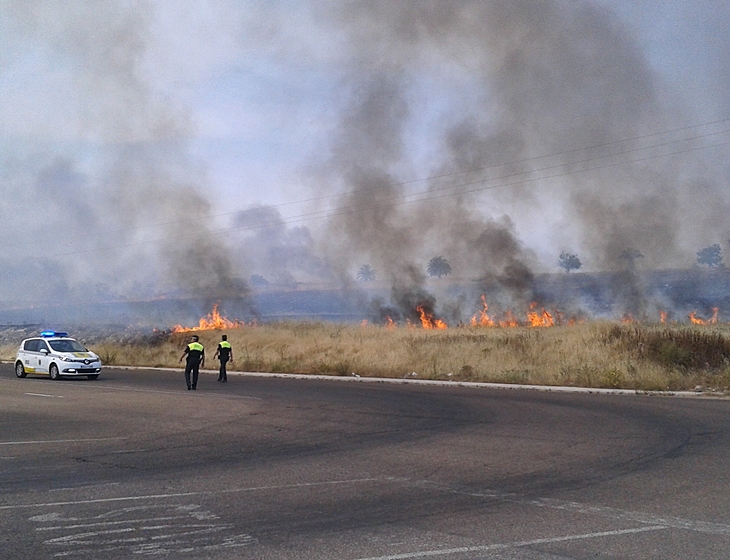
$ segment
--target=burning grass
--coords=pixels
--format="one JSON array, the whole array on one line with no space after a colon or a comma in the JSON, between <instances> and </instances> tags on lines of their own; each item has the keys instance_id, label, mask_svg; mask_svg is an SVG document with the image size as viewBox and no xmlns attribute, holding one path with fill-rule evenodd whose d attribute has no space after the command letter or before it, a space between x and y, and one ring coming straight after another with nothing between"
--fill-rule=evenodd
<instances>
[{"instance_id":1,"label":"burning grass","mask_svg":"<svg viewBox=\"0 0 730 560\"><path fill-rule=\"evenodd\" d=\"M208 368L213 368L212 353L223 331L233 346L236 360L230 370L270 372L429 379L635 389L644 391L667 390L690 390L699 385L724 390L730 387L730 325L646 325L590 321L580 324L543 328L523 326L507 328L478 326L444 329L434 329L300 322L255 325L219 330L196 330L209 354ZM122 341L99 339L91 346L107 364L180 368L178 359L190 333L172 333ZM12 359L17 345L2 347L2 359Z\"/></svg>"}]
</instances>

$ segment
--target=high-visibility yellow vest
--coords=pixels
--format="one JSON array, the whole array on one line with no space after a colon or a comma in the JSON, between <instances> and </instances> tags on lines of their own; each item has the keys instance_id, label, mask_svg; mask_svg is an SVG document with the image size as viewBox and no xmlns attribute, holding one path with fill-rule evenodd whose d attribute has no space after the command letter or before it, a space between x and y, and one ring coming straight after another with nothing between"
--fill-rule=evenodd
<instances>
[{"instance_id":1,"label":"high-visibility yellow vest","mask_svg":"<svg viewBox=\"0 0 730 560\"><path fill-rule=\"evenodd\" d=\"M230 343L229 343L226 341L221 341L218 345L222 348L226 348L230 349L231 347Z\"/></svg>"},{"instance_id":2,"label":"high-visibility yellow vest","mask_svg":"<svg viewBox=\"0 0 730 560\"><path fill-rule=\"evenodd\" d=\"M202 352L204 349L203 345L198 342L193 342L188 345L188 350L192 351L196 350Z\"/></svg>"}]
</instances>

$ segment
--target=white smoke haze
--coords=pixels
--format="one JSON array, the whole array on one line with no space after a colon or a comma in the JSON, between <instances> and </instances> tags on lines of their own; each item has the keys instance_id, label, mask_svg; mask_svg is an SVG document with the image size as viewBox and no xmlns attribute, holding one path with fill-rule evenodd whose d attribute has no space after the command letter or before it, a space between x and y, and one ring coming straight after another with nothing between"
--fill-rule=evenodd
<instances>
[{"instance_id":1,"label":"white smoke haze","mask_svg":"<svg viewBox=\"0 0 730 560\"><path fill-rule=\"evenodd\" d=\"M237 213L234 219L234 225L244 233L239 238L237 257L241 270L254 270L255 274L276 285L292 288L299 283L320 283L324 281L337 281L327 261L317 256L315 244L311 231L307 227L301 226L288 227L277 208L270 206L255 205Z\"/></svg>"},{"instance_id":2,"label":"white smoke haze","mask_svg":"<svg viewBox=\"0 0 730 560\"><path fill-rule=\"evenodd\" d=\"M540 295L534 280L543 273L558 273L557 256L564 250L578 255L589 273L626 270L625 250L641 251L641 270L691 269L701 248L730 240L730 120L730 8L715 2L665 3L583 0L415 0L352 2L186 2L183 10L176 3L139 1L78 2L0 0L0 99L0 149L1 211L0 307L51 304L67 300L135 300L165 296L247 300L251 274L288 289L301 285L350 286L363 263L374 267L382 294L372 308L398 310L402 318L413 318L415 305L423 304L454 321L465 320L482 292L504 305L525 305ZM654 305L632 271L609 288L623 308L643 313ZM425 277L425 265L434 255L446 258L454 271L448 282Z\"/></svg>"},{"instance_id":3,"label":"white smoke haze","mask_svg":"<svg viewBox=\"0 0 730 560\"><path fill-rule=\"evenodd\" d=\"M49 294L51 301L83 284L108 286L104 291L115 295L146 297L174 289L184 293L230 287L231 270L221 246L208 238L210 208L204 197L205 175L191 160L186 146L191 127L188 113L152 91L144 66L153 8L145 3L39 2L35 3L8 3L3 7L17 31L14 67L37 67L36 58L55 70L44 74L47 82L37 86L49 95L51 103L17 104L27 111L31 122L4 139L9 149L17 213L3 222L9 231L23 232L27 237L5 268L25 277L24 268L44 257L61 265L62 273L50 278L44 275L42 286L53 285L57 293ZM35 108L58 115L52 126L32 125ZM5 298L32 301L44 294L5 293ZM24 58L25 45L32 45L38 52ZM60 82L65 91L56 99L55 85Z\"/></svg>"}]
</instances>

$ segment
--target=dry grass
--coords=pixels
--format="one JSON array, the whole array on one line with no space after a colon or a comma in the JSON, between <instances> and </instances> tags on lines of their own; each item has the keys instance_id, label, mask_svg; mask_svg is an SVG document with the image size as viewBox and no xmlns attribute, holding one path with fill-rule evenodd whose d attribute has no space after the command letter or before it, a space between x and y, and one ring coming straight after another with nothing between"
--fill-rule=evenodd
<instances>
[{"instance_id":1,"label":"dry grass","mask_svg":"<svg viewBox=\"0 0 730 560\"><path fill-rule=\"evenodd\" d=\"M208 351L207 368L216 367L212 355L222 332L226 333L234 349L235 363L228 369L243 371L394 377L416 376L421 379L430 379L636 389L649 391L694 389L697 385L721 389L730 387L730 326L625 325L603 322L590 322L578 325L547 328L457 328L439 331L416 328L388 329L384 327L299 322L260 325L220 331L197 332ZM178 361L189 334L172 334L146 343L138 342L126 344L102 342L92 346L106 364L167 367L181 367ZM15 347L1 350L3 359L12 359Z\"/></svg>"}]
</instances>

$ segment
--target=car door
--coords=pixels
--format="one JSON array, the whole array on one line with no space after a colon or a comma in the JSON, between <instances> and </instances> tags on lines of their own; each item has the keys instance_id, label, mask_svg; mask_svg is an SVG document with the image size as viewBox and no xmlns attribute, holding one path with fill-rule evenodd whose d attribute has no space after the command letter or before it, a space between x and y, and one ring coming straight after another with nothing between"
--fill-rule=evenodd
<instances>
[{"instance_id":1,"label":"car door","mask_svg":"<svg viewBox=\"0 0 730 560\"><path fill-rule=\"evenodd\" d=\"M46 356L39 350L43 347L47 348L45 341L37 338L24 341L22 361L26 372L31 373L48 373L48 363L46 360L46 369L43 371L43 360Z\"/></svg>"},{"instance_id":2,"label":"car door","mask_svg":"<svg viewBox=\"0 0 730 560\"><path fill-rule=\"evenodd\" d=\"M38 349L38 343L41 341L37 339L29 339L24 342L19 358L22 362L25 370L28 373L36 373L40 365L40 361Z\"/></svg>"},{"instance_id":3,"label":"car door","mask_svg":"<svg viewBox=\"0 0 730 560\"><path fill-rule=\"evenodd\" d=\"M36 371L36 373L49 373L49 364L51 360L50 355L50 349L47 344L45 340L40 339L38 342L37 360L38 364Z\"/></svg>"}]
</instances>

